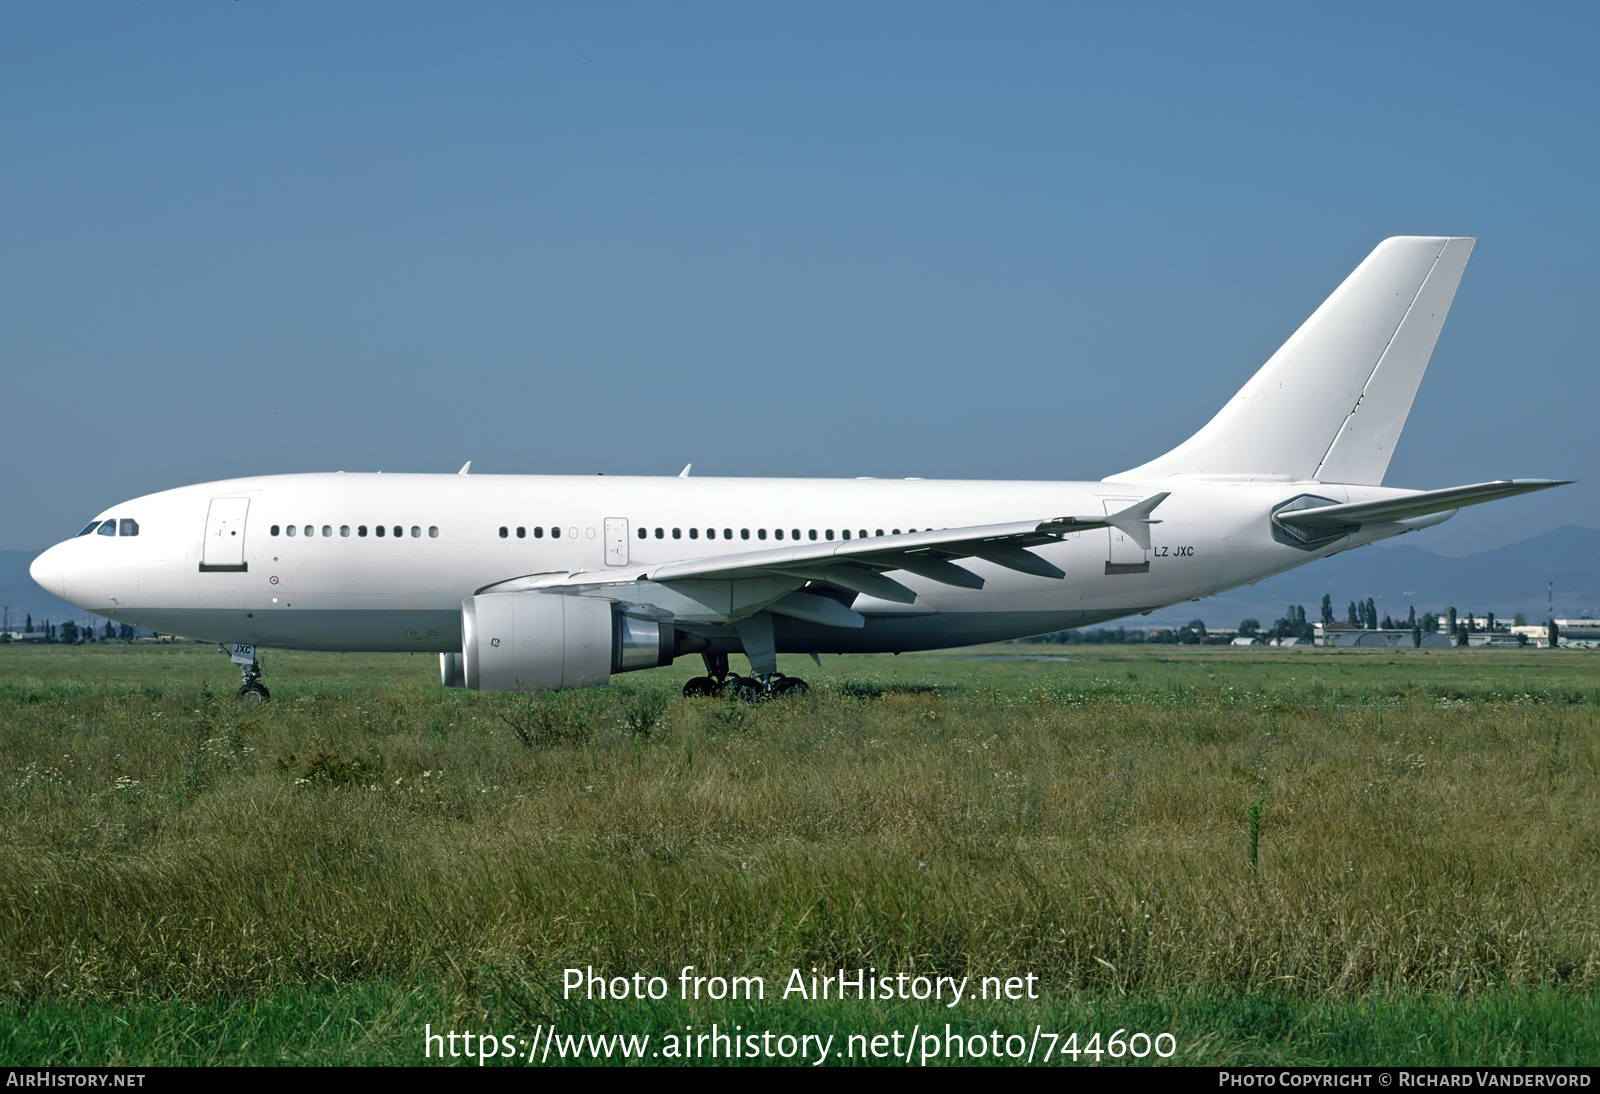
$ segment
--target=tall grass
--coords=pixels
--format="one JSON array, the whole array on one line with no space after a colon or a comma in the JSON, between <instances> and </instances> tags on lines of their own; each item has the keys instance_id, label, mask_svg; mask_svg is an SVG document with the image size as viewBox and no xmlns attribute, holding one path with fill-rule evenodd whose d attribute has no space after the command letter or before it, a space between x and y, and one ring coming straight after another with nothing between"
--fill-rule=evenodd
<instances>
[{"instance_id":1,"label":"tall grass","mask_svg":"<svg viewBox=\"0 0 1600 1094\"><path fill-rule=\"evenodd\" d=\"M809 966L1006 976L1032 972L1057 990L1279 992L1352 998L1373 993L1592 990L1600 980L1595 826L1600 748L1594 702L1580 693L1536 696L1522 664L1515 685L1486 672L1479 696L1434 693L1399 679L1418 664L1391 666L1339 691L1229 683L1240 662L1141 663L1134 680L1106 665L1011 665L988 682L952 682L948 664L885 668L888 659L855 660L805 698L755 707L674 697L675 680L641 677L613 690L527 698L443 694L402 658L323 681L274 678L275 702L247 708L190 680L119 687L107 672L90 684L24 650L37 675L0 684L0 989L12 1001L186 998L376 980L445 983L465 992L491 974L539 981L570 965L673 975L684 964L711 973L779 976ZM1239 868L1239 801L1271 801L1272 825L1249 825L1249 869ZM1300 659L1296 672L1319 681L1340 664ZM164 650L122 655L154 674Z\"/></svg>"}]
</instances>

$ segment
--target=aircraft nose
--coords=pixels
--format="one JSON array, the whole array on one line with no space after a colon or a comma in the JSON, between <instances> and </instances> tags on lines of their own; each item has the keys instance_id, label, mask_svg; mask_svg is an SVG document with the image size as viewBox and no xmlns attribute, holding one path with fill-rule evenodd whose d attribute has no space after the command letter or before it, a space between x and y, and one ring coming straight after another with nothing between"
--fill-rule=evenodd
<instances>
[{"instance_id":1,"label":"aircraft nose","mask_svg":"<svg viewBox=\"0 0 1600 1094\"><path fill-rule=\"evenodd\" d=\"M53 595L66 600L66 570L61 549L57 546L46 550L31 563L29 572L34 581Z\"/></svg>"}]
</instances>

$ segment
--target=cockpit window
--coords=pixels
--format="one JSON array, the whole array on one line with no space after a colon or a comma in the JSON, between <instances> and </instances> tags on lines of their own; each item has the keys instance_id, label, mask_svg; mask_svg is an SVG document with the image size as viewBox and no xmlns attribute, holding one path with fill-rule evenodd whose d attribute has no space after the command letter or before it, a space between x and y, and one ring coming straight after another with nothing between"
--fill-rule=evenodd
<instances>
[{"instance_id":1,"label":"cockpit window","mask_svg":"<svg viewBox=\"0 0 1600 1094\"><path fill-rule=\"evenodd\" d=\"M104 536L116 536L116 520L112 519L108 519L101 524L98 530L98 534Z\"/></svg>"},{"instance_id":2,"label":"cockpit window","mask_svg":"<svg viewBox=\"0 0 1600 1094\"><path fill-rule=\"evenodd\" d=\"M80 537L93 533L101 522L96 520L91 522L80 531L77 535Z\"/></svg>"},{"instance_id":3,"label":"cockpit window","mask_svg":"<svg viewBox=\"0 0 1600 1094\"><path fill-rule=\"evenodd\" d=\"M139 526L135 519L128 518L121 518L119 524L119 536L137 536L139 533Z\"/></svg>"}]
</instances>

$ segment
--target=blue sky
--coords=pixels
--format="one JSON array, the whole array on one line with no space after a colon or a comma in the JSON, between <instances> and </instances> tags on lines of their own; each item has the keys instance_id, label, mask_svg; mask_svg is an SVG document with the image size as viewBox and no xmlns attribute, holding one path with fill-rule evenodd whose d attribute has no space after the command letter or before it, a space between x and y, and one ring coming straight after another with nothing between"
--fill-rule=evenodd
<instances>
[{"instance_id":1,"label":"blue sky","mask_svg":"<svg viewBox=\"0 0 1600 1094\"><path fill-rule=\"evenodd\" d=\"M1580 478L1580 485L1478 508L1407 542L1455 555L1571 523L1600 524L1594 441L1600 284L1600 5L531 4L33 3L0 2L0 379L9 448L0 549L43 549L119 499L178 485L244 474L322 470L561 473L754 475L1073 479L1103 477L1166 450L1204 423L1382 237L1459 233L1480 238L1386 482L1428 488L1502 477Z\"/></svg>"}]
</instances>

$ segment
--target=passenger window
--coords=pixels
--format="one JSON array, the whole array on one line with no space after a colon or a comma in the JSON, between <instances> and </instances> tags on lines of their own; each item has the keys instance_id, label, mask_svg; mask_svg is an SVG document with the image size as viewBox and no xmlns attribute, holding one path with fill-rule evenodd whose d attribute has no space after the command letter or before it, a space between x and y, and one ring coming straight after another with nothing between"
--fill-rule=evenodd
<instances>
[{"instance_id":1,"label":"passenger window","mask_svg":"<svg viewBox=\"0 0 1600 1094\"><path fill-rule=\"evenodd\" d=\"M544 538L544 530L543 526L534 526L534 538Z\"/></svg>"},{"instance_id":2,"label":"passenger window","mask_svg":"<svg viewBox=\"0 0 1600 1094\"><path fill-rule=\"evenodd\" d=\"M297 534L297 530L296 526L291 525L286 527L286 533L289 537L293 537Z\"/></svg>"},{"instance_id":3,"label":"passenger window","mask_svg":"<svg viewBox=\"0 0 1600 1094\"><path fill-rule=\"evenodd\" d=\"M315 535L315 529L313 525L304 526L304 534L308 537Z\"/></svg>"},{"instance_id":4,"label":"passenger window","mask_svg":"<svg viewBox=\"0 0 1600 1094\"><path fill-rule=\"evenodd\" d=\"M109 519L101 523L97 534L104 536L116 536L116 519Z\"/></svg>"},{"instance_id":5,"label":"passenger window","mask_svg":"<svg viewBox=\"0 0 1600 1094\"><path fill-rule=\"evenodd\" d=\"M325 525L322 528L322 533L323 537L332 537L332 530L331 526Z\"/></svg>"},{"instance_id":6,"label":"passenger window","mask_svg":"<svg viewBox=\"0 0 1600 1094\"><path fill-rule=\"evenodd\" d=\"M523 526L518 526L516 531L517 538L521 539L526 538L526 528Z\"/></svg>"},{"instance_id":7,"label":"passenger window","mask_svg":"<svg viewBox=\"0 0 1600 1094\"><path fill-rule=\"evenodd\" d=\"M366 537L368 534L368 527L364 525L357 527L357 533L358 537Z\"/></svg>"},{"instance_id":8,"label":"passenger window","mask_svg":"<svg viewBox=\"0 0 1600 1094\"><path fill-rule=\"evenodd\" d=\"M795 540L800 540L800 529L791 529L791 538ZM814 539L814 532L813 537Z\"/></svg>"},{"instance_id":9,"label":"passenger window","mask_svg":"<svg viewBox=\"0 0 1600 1094\"><path fill-rule=\"evenodd\" d=\"M813 529L809 529L809 540L815 541L818 537L817 530Z\"/></svg>"},{"instance_id":10,"label":"passenger window","mask_svg":"<svg viewBox=\"0 0 1600 1094\"><path fill-rule=\"evenodd\" d=\"M828 528L825 532L825 539L830 541L834 539L834 530Z\"/></svg>"},{"instance_id":11,"label":"passenger window","mask_svg":"<svg viewBox=\"0 0 1600 1094\"><path fill-rule=\"evenodd\" d=\"M437 526L430 526L428 530L428 534L430 538L438 538L439 530Z\"/></svg>"},{"instance_id":12,"label":"passenger window","mask_svg":"<svg viewBox=\"0 0 1600 1094\"><path fill-rule=\"evenodd\" d=\"M503 539L508 537L508 528L504 526L501 526L498 531L499 537Z\"/></svg>"},{"instance_id":13,"label":"passenger window","mask_svg":"<svg viewBox=\"0 0 1600 1094\"><path fill-rule=\"evenodd\" d=\"M681 529L677 528L672 528L672 538L677 539L681 539Z\"/></svg>"},{"instance_id":14,"label":"passenger window","mask_svg":"<svg viewBox=\"0 0 1600 1094\"><path fill-rule=\"evenodd\" d=\"M411 526L410 531L411 538L420 538L421 534L420 526ZM523 535L523 530L518 528L519 538Z\"/></svg>"},{"instance_id":15,"label":"passenger window","mask_svg":"<svg viewBox=\"0 0 1600 1094\"><path fill-rule=\"evenodd\" d=\"M659 540L664 538L665 533L663 528L657 527L655 530L655 538Z\"/></svg>"},{"instance_id":16,"label":"passenger window","mask_svg":"<svg viewBox=\"0 0 1600 1094\"><path fill-rule=\"evenodd\" d=\"M647 538L648 530L643 527L639 527L636 537L642 540Z\"/></svg>"},{"instance_id":17,"label":"passenger window","mask_svg":"<svg viewBox=\"0 0 1600 1094\"><path fill-rule=\"evenodd\" d=\"M275 524L270 527L269 534L274 537L278 536L280 533L280 526Z\"/></svg>"},{"instance_id":18,"label":"passenger window","mask_svg":"<svg viewBox=\"0 0 1600 1094\"><path fill-rule=\"evenodd\" d=\"M350 526L346 525L340 525L340 537L349 537L351 532Z\"/></svg>"},{"instance_id":19,"label":"passenger window","mask_svg":"<svg viewBox=\"0 0 1600 1094\"><path fill-rule=\"evenodd\" d=\"M757 535L758 540L765 540L767 537L767 530L763 528L758 530Z\"/></svg>"},{"instance_id":20,"label":"passenger window","mask_svg":"<svg viewBox=\"0 0 1600 1094\"><path fill-rule=\"evenodd\" d=\"M750 530L747 528L743 528L741 531L741 539L746 540L750 540Z\"/></svg>"},{"instance_id":21,"label":"passenger window","mask_svg":"<svg viewBox=\"0 0 1600 1094\"><path fill-rule=\"evenodd\" d=\"M119 536L137 536L139 533L139 527L136 521L129 518L121 518L119 525Z\"/></svg>"},{"instance_id":22,"label":"passenger window","mask_svg":"<svg viewBox=\"0 0 1600 1094\"><path fill-rule=\"evenodd\" d=\"M699 530L696 528L689 528L689 539L699 539Z\"/></svg>"},{"instance_id":23,"label":"passenger window","mask_svg":"<svg viewBox=\"0 0 1600 1094\"><path fill-rule=\"evenodd\" d=\"M403 535L403 530L401 526L394 526L393 530L393 534L395 537L399 537Z\"/></svg>"},{"instance_id":24,"label":"passenger window","mask_svg":"<svg viewBox=\"0 0 1600 1094\"><path fill-rule=\"evenodd\" d=\"M385 536L386 532L385 526L374 526L374 532L377 537L381 538Z\"/></svg>"},{"instance_id":25,"label":"passenger window","mask_svg":"<svg viewBox=\"0 0 1600 1094\"><path fill-rule=\"evenodd\" d=\"M844 540L848 540L852 538L851 530L847 529L843 529L841 535Z\"/></svg>"},{"instance_id":26,"label":"passenger window","mask_svg":"<svg viewBox=\"0 0 1600 1094\"><path fill-rule=\"evenodd\" d=\"M560 538L561 532L560 528L557 526L552 526L550 529L550 537L553 539Z\"/></svg>"},{"instance_id":27,"label":"passenger window","mask_svg":"<svg viewBox=\"0 0 1600 1094\"><path fill-rule=\"evenodd\" d=\"M784 531L780 528L774 530L774 538L781 541L784 537Z\"/></svg>"},{"instance_id":28,"label":"passenger window","mask_svg":"<svg viewBox=\"0 0 1600 1094\"><path fill-rule=\"evenodd\" d=\"M733 532L731 528L725 528L723 531L723 538L731 540L733 537Z\"/></svg>"}]
</instances>

